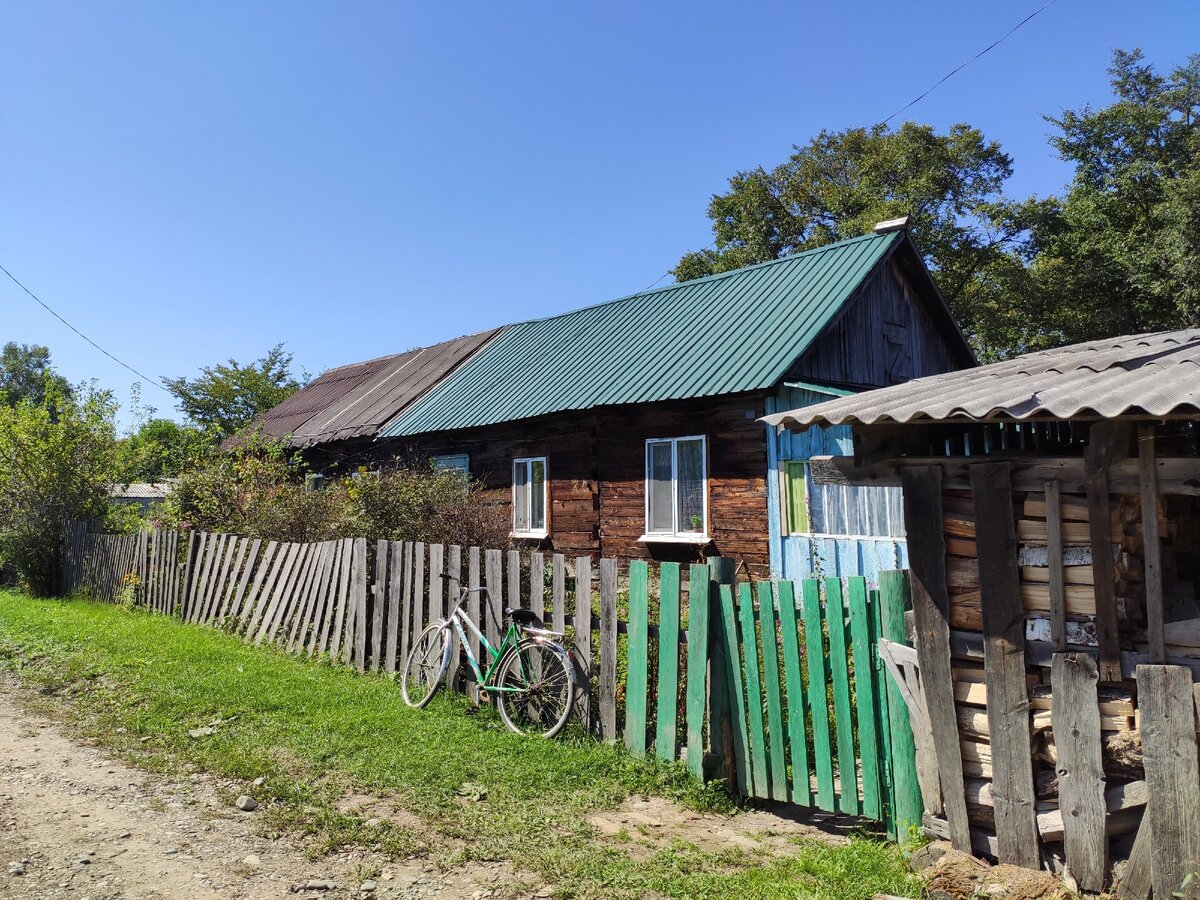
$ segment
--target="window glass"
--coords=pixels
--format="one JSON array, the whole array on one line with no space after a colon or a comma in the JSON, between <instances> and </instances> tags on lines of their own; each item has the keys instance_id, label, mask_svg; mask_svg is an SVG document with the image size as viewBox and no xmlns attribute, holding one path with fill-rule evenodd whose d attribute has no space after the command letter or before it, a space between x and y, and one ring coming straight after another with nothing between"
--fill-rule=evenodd
<instances>
[{"instance_id":1,"label":"window glass","mask_svg":"<svg viewBox=\"0 0 1200 900\"><path fill-rule=\"evenodd\" d=\"M547 466L545 457L535 458L515 459L513 465L513 533L543 536L547 531Z\"/></svg>"},{"instance_id":2,"label":"window glass","mask_svg":"<svg viewBox=\"0 0 1200 900\"><path fill-rule=\"evenodd\" d=\"M530 503L530 526L532 530L544 530L546 526L545 504L546 498L545 463L543 459L530 460L530 476L529 481Z\"/></svg>"},{"instance_id":3,"label":"window glass","mask_svg":"<svg viewBox=\"0 0 1200 900\"><path fill-rule=\"evenodd\" d=\"M514 466L514 531L521 532L529 530L529 496L528 467L525 462L518 460Z\"/></svg>"},{"instance_id":4,"label":"window glass","mask_svg":"<svg viewBox=\"0 0 1200 900\"><path fill-rule=\"evenodd\" d=\"M434 469L440 471L451 471L460 472L464 474L469 474L469 455L465 454L456 454L452 455L433 456L431 462Z\"/></svg>"},{"instance_id":5,"label":"window glass","mask_svg":"<svg viewBox=\"0 0 1200 900\"><path fill-rule=\"evenodd\" d=\"M648 530L652 532L670 532L674 531L673 520L673 480L672 443L668 441L650 443L647 448L648 458L649 521Z\"/></svg>"},{"instance_id":6,"label":"window glass","mask_svg":"<svg viewBox=\"0 0 1200 900\"><path fill-rule=\"evenodd\" d=\"M794 534L808 534L843 535L863 537L904 537L901 488L896 487L820 484L813 482L811 468L803 461L788 461L786 465L787 481L787 511L789 531ZM807 500L807 519L803 518L800 503Z\"/></svg>"},{"instance_id":7,"label":"window glass","mask_svg":"<svg viewBox=\"0 0 1200 900\"><path fill-rule=\"evenodd\" d=\"M681 440L676 443L677 459L677 491L678 515L676 531L702 533L705 529L704 516L704 449L703 440Z\"/></svg>"},{"instance_id":8,"label":"window glass","mask_svg":"<svg viewBox=\"0 0 1200 900\"><path fill-rule=\"evenodd\" d=\"M807 533L810 526L809 522L807 478L807 463L789 460L786 465L787 513L788 532L793 533Z\"/></svg>"}]
</instances>

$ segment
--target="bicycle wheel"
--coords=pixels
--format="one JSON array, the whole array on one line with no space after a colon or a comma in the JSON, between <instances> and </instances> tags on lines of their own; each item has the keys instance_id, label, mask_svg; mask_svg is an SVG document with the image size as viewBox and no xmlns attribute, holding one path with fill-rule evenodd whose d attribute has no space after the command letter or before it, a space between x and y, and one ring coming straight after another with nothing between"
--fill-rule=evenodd
<instances>
[{"instance_id":1,"label":"bicycle wheel","mask_svg":"<svg viewBox=\"0 0 1200 900\"><path fill-rule=\"evenodd\" d=\"M449 663L450 630L445 623L435 623L430 625L421 633L406 662L400 678L402 697L408 706L422 708L428 704L443 682L445 673Z\"/></svg>"},{"instance_id":2,"label":"bicycle wheel","mask_svg":"<svg viewBox=\"0 0 1200 900\"><path fill-rule=\"evenodd\" d=\"M554 737L563 729L571 714L575 691L574 674L565 649L557 643L527 638L507 654L498 672L495 685L509 690L496 691L499 713L508 728L516 733L539 734L548 738Z\"/></svg>"}]
</instances>

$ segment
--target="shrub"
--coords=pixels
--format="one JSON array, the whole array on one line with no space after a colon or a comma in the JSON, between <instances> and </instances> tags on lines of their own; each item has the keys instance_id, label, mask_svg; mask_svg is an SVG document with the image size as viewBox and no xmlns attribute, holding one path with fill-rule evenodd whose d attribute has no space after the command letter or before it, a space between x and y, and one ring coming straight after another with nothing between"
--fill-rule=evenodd
<instances>
[{"instance_id":1,"label":"shrub","mask_svg":"<svg viewBox=\"0 0 1200 900\"><path fill-rule=\"evenodd\" d=\"M58 579L62 530L65 522L103 517L108 509L108 489L115 476L115 405L110 394L85 385L68 395L48 380L46 394L40 403L25 400L10 407L0 407L0 567L13 569L29 592L40 597L54 594Z\"/></svg>"}]
</instances>

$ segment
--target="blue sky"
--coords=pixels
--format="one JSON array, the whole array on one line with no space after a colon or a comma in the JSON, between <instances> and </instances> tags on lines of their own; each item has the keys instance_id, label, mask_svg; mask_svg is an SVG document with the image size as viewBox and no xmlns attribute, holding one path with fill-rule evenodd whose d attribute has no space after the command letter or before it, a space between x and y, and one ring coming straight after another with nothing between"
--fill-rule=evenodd
<instances>
[{"instance_id":1,"label":"blue sky","mask_svg":"<svg viewBox=\"0 0 1200 900\"><path fill-rule=\"evenodd\" d=\"M559 312L644 289L688 251L711 241L705 205L736 170L776 163L816 133L881 120L1004 32L1042 2L986 3L853 3L287 3L23 2L7 2L0 44L0 263L102 346L151 376L188 374L231 356L247 362L282 340L309 373L516 320ZM1049 194L1062 186L1068 172L1047 148L1045 114L1107 99L1110 50L1138 46L1163 70L1200 48L1200 6L1191 0L1154 3L1060 0L905 115L941 127L966 120L1001 142L1016 162L1011 192ZM57 368L73 382L94 377L127 401L133 376L80 340L5 279L0 279L0 339L48 344ZM171 398L147 385L143 399L169 414Z\"/></svg>"}]
</instances>

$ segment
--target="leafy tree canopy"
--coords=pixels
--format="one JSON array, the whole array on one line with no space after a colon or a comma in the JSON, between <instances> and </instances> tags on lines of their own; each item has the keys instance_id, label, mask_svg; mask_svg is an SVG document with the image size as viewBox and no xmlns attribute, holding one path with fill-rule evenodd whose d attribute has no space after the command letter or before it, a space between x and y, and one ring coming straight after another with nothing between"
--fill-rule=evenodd
<instances>
[{"instance_id":1,"label":"leafy tree canopy","mask_svg":"<svg viewBox=\"0 0 1200 900\"><path fill-rule=\"evenodd\" d=\"M178 477L188 465L198 459L213 445L206 433L193 426L185 425L166 418L153 418L143 423L133 434L121 442L118 451L118 463L123 482L159 482L165 479Z\"/></svg>"},{"instance_id":2,"label":"leafy tree canopy","mask_svg":"<svg viewBox=\"0 0 1200 900\"><path fill-rule=\"evenodd\" d=\"M13 406L23 400L28 400L35 404L42 404L49 389L61 396L70 396L71 390L66 380L53 371L50 362L50 350L44 346L7 342L0 351L0 405Z\"/></svg>"},{"instance_id":3,"label":"leafy tree canopy","mask_svg":"<svg viewBox=\"0 0 1200 900\"><path fill-rule=\"evenodd\" d=\"M257 416L282 402L302 386L292 372L293 355L285 351L283 343L275 345L264 357L244 366L231 357L226 363L203 368L197 378L164 378L165 385L178 401L178 406L191 422L215 439L228 437L247 425Z\"/></svg>"}]
</instances>

